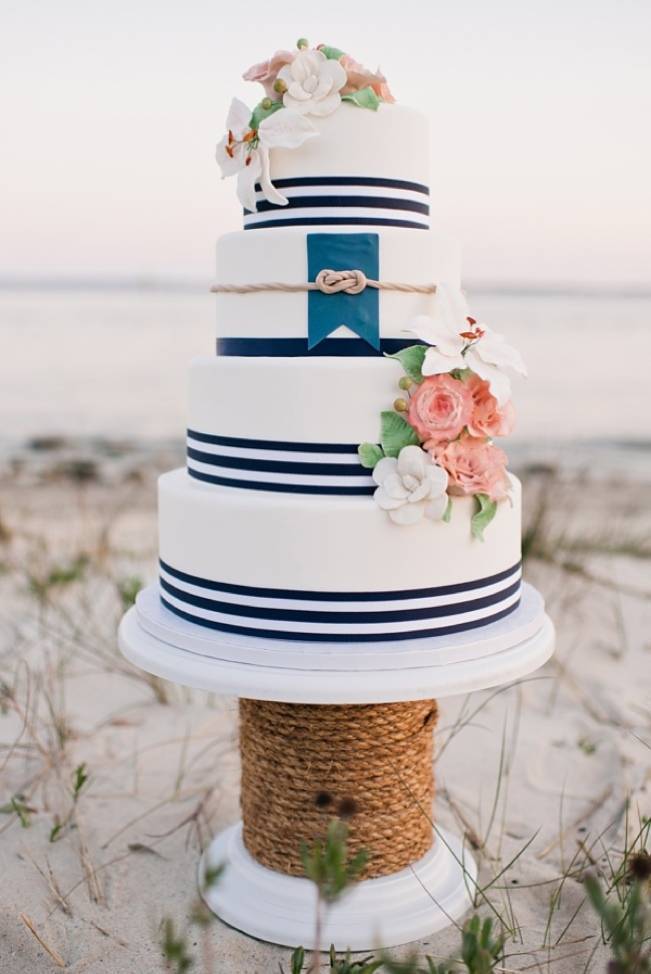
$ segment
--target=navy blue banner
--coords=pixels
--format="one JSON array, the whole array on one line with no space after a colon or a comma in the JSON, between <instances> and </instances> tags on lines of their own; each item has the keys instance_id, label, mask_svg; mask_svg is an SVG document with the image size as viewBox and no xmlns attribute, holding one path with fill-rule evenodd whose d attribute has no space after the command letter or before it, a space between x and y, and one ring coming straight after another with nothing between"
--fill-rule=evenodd
<instances>
[{"instance_id":1,"label":"navy blue banner","mask_svg":"<svg viewBox=\"0 0 651 974\"><path fill-rule=\"evenodd\" d=\"M308 292L308 346L310 351L340 326L345 325L374 349L380 351L379 294L377 289L367 287L357 295L343 292L326 294L318 290ZM323 269L338 271L360 269L369 279L378 280L380 271L379 248L379 235L375 233L312 233L307 235L308 280L313 282Z\"/></svg>"}]
</instances>

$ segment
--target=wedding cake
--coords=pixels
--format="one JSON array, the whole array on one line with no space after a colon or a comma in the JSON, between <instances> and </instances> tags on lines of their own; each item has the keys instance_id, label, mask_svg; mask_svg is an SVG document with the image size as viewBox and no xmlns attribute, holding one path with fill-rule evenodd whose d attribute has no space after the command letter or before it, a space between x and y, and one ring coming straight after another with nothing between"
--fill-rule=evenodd
<instances>
[{"instance_id":1,"label":"wedding cake","mask_svg":"<svg viewBox=\"0 0 651 974\"><path fill-rule=\"evenodd\" d=\"M293 51L280 51L243 75L265 89L254 109L234 98L216 155L224 177L234 176L244 213L242 230L222 236L217 245L217 355L194 360L190 371L187 468L165 474L160 481L160 599L167 610L195 625L250 640L365 643L440 637L497 623L518 607L521 589L520 483L506 471L506 456L495 441L513 428L509 372L525 373L521 357L501 336L472 317L461 291L458 250L439 236L430 203L427 118L396 102L382 73L369 71L341 50L300 40Z\"/></svg>"}]
</instances>

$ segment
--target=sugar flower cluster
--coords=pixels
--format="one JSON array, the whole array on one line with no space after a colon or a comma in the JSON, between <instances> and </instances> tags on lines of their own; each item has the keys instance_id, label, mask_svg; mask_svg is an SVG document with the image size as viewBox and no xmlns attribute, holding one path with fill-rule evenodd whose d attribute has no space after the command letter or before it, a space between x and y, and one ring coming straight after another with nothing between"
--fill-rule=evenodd
<instances>
[{"instance_id":1,"label":"sugar flower cluster","mask_svg":"<svg viewBox=\"0 0 651 974\"><path fill-rule=\"evenodd\" d=\"M270 150L274 148L297 148L308 139L318 135L318 130L308 116L323 117L331 114L345 101L363 108L376 110L382 102L394 101L385 77L379 69L373 73L340 49L323 44L311 49L306 39L300 39L294 51L280 50L266 60L250 67L243 75L244 80L261 83L266 94L253 110L237 98L232 101L226 121L226 134L218 144L216 156L224 178L237 175L237 194L244 208L250 211L256 211L255 185L259 183L264 198L275 205L287 205L287 200L273 185L270 173Z\"/></svg>"},{"instance_id":2,"label":"sugar flower cluster","mask_svg":"<svg viewBox=\"0 0 651 974\"><path fill-rule=\"evenodd\" d=\"M508 497L510 487L506 455L492 440L512 433L515 419L508 373L527 374L519 353L501 336L469 315L463 293L442 285L437 288L432 316L420 316L412 321L409 329L421 342L390 356L400 361L406 374L400 379L401 396L395 400L393 410L381 413L381 445L361 444L359 453L362 464L372 469L378 487L374 496L378 505L398 524L414 523L425 517L448 520L454 496L473 496L477 505L472 520L472 533L479 538L496 513L498 503Z\"/></svg>"}]
</instances>

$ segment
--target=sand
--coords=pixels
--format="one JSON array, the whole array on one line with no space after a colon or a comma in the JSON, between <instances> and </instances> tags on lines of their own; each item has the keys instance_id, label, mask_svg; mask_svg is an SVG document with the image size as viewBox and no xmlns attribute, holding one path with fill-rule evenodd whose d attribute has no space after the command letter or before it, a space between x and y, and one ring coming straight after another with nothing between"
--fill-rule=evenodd
<instances>
[{"instance_id":1,"label":"sand","mask_svg":"<svg viewBox=\"0 0 651 974\"><path fill-rule=\"evenodd\" d=\"M0 807L0 973L33 974L60 970L108 974L164 971L161 938L165 919L171 918L197 960L193 970L224 974L289 971L289 951L253 941L215 919L205 930L189 923L196 899L195 873L199 852L211 835L238 817L238 775L236 701L171 686L135 671L118 655L115 627L136 586L154 576L156 555L155 474L178 459L174 449L78 448L51 443L7 460L0 476ZM608 879L651 812L651 526L646 485L568 479L549 470L530 470L526 474L528 578L544 592L559 633L557 655L542 671L512 687L442 701L437 741L437 819L446 827L464 832L481 864L480 914L501 917L510 932L502 971L603 972L609 954L581 884L588 868ZM440 959L458 950L459 932L453 927L413 947ZM73 799L75 770L83 764L89 778Z\"/></svg>"}]
</instances>

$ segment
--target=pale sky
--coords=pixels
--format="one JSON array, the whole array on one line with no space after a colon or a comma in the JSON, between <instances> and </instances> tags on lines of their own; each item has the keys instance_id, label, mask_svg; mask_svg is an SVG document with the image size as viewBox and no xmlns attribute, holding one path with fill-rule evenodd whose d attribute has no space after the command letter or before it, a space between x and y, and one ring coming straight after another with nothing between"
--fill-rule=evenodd
<instances>
[{"instance_id":1,"label":"pale sky","mask_svg":"<svg viewBox=\"0 0 651 974\"><path fill-rule=\"evenodd\" d=\"M243 69L303 36L343 48L371 67L381 64L399 101L425 111L431 123L431 181L434 225L463 243L465 277L478 281L545 281L651 285L651 2L645 0L471 0L376 2L209 2L205 0L0 0L0 276L146 276L210 279L215 237L242 224L232 182L221 182L213 154L233 94L255 104L262 89L239 80Z\"/></svg>"}]
</instances>

